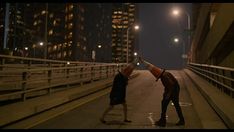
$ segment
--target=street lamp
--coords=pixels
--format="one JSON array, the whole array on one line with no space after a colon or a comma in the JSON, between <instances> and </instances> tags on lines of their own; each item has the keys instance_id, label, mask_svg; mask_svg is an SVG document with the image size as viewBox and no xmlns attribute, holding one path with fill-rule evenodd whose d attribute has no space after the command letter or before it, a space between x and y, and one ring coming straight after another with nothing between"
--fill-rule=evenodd
<instances>
[{"instance_id":1,"label":"street lamp","mask_svg":"<svg viewBox=\"0 0 234 132\"><path fill-rule=\"evenodd\" d=\"M127 52L126 63L128 63L129 51L129 31L132 27L133 26L129 26L127 29ZM135 25L134 28L136 30L140 29L139 28L139 25Z\"/></svg>"},{"instance_id":2,"label":"street lamp","mask_svg":"<svg viewBox=\"0 0 234 132\"><path fill-rule=\"evenodd\" d=\"M190 17L189 13L184 10L182 11L186 14L187 18L187 24L188 22L187 26L188 25L187 29L188 27L188 34L189 32L188 37L188 45L190 45L190 29L191 31L190 22ZM172 13L174 16L179 16L181 11L178 9L174 9L173 8ZM185 43L184 45L184 49L183 58L185 59L186 58L185 51Z\"/></svg>"},{"instance_id":3,"label":"street lamp","mask_svg":"<svg viewBox=\"0 0 234 132\"><path fill-rule=\"evenodd\" d=\"M184 59L187 57L185 53L185 43L182 39L181 41L183 49L183 53L181 57ZM177 37L176 36L173 40L175 44L176 42L178 44L180 41L181 40ZM185 63L185 60L183 60L183 67Z\"/></svg>"},{"instance_id":4,"label":"street lamp","mask_svg":"<svg viewBox=\"0 0 234 132\"><path fill-rule=\"evenodd\" d=\"M137 52L134 52L134 56L137 56L138 55Z\"/></svg>"},{"instance_id":5,"label":"street lamp","mask_svg":"<svg viewBox=\"0 0 234 132\"><path fill-rule=\"evenodd\" d=\"M174 38L174 42L177 43L179 42L179 38Z\"/></svg>"},{"instance_id":6,"label":"street lamp","mask_svg":"<svg viewBox=\"0 0 234 132\"><path fill-rule=\"evenodd\" d=\"M41 42L39 44L40 46L44 46L42 45L45 43Z\"/></svg>"}]
</instances>

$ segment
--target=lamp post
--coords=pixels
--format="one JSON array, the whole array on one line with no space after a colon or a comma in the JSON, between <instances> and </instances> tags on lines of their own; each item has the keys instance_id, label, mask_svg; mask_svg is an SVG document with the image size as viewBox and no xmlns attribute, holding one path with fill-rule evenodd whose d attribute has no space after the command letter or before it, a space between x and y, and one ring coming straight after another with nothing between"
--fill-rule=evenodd
<instances>
[{"instance_id":1,"label":"lamp post","mask_svg":"<svg viewBox=\"0 0 234 132\"><path fill-rule=\"evenodd\" d=\"M128 63L129 51L129 31L132 27L133 26L129 26L127 29L127 52L126 63ZM138 30L139 28L138 24L137 26L136 24L134 27L135 30Z\"/></svg>"},{"instance_id":2,"label":"lamp post","mask_svg":"<svg viewBox=\"0 0 234 132\"><path fill-rule=\"evenodd\" d=\"M183 40L181 40L182 46L183 48L183 52L181 57L184 58L185 58L185 53L184 55L185 51L185 44ZM176 43L179 43L180 41L180 39L177 37L176 37L172 40ZM185 62L185 60L182 61L182 66L184 66Z\"/></svg>"},{"instance_id":3,"label":"lamp post","mask_svg":"<svg viewBox=\"0 0 234 132\"><path fill-rule=\"evenodd\" d=\"M190 22L190 16L188 12L184 11L182 11L186 14L187 18L187 24L188 28L187 26L188 30L188 34L189 32L188 37L188 45L190 45L190 29L191 31ZM173 8L172 13L174 16L178 16L180 14L180 10L178 9L174 9ZM185 52L185 43L184 45L184 52L182 56L183 59L186 59L187 57L185 54L186 50Z\"/></svg>"}]
</instances>

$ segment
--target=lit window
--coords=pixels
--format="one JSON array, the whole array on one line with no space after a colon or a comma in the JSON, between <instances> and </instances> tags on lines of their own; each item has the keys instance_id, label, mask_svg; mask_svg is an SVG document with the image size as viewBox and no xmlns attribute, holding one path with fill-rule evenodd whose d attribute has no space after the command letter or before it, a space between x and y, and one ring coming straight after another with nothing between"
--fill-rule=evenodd
<instances>
[{"instance_id":1,"label":"lit window","mask_svg":"<svg viewBox=\"0 0 234 132\"><path fill-rule=\"evenodd\" d=\"M53 23L54 27L56 24L56 20L54 20Z\"/></svg>"},{"instance_id":2,"label":"lit window","mask_svg":"<svg viewBox=\"0 0 234 132\"><path fill-rule=\"evenodd\" d=\"M53 34L53 30L51 30L53 29L49 30L49 35L52 35Z\"/></svg>"},{"instance_id":3,"label":"lit window","mask_svg":"<svg viewBox=\"0 0 234 132\"><path fill-rule=\"evenodd\" d=\"M70 14L68 18L70 21L73 17L73 14Z\"/></svg>"},{"instance_id":4,"label":"lit window","mask_svg":"<svg viewBox=\"0 0 234 132\"><path fill-rule=\"evenodd\" d=\"M71 29L73 25L74 24L70 23L69 22L68 29Z\"/></svg>"},{"instance_id":5,"label":"lit window","mask_svg":"<svg viewBox=\"0 0 234 132\"><path fill-rule=\"evenodd\" d=\"M64 51L63 56L66 57L67 53L66 55L66 51Z\"/></svg>"},{"instance_id":6,"label":"lit window","mask_svg":"<svg viewBox=\"0 0 234 132\"><path fill-rule=\"evenodd\" d=\"M56 50L57 48L56 44L53 48L53 50Z\"/></svg>"},{"instance_id":7,"label":"lit window","mask_svg":"<svg viewBox=\"0 0 234 132\"><path fill-rule=\"evenodd\" d=\"M46 11L44 9L41 13L42 15L46 13Z\"/></svg>"},{"instance_id":8,"label":"lit window","mask_svg":"<svg viewBox=\"0 0 234 132\"><path fill-rule=\"evenodd\" d=\"M69 10L72 10L73 9L73 5L72 4L69 6Z\"/></svg>"}]
</instances>

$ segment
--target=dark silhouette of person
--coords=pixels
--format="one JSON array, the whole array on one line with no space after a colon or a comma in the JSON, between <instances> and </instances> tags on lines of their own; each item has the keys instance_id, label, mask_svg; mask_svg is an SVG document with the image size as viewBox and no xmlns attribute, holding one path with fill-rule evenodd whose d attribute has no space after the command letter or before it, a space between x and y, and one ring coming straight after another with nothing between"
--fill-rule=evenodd
<instances>
[{"instance_id":1,"label":"dark silhouette of person","mask_svg":"<svg viewBox=\"0 0 234 132\"><path fill-rule=\"evenodd\" d=\"M155 125L166 127L166 115L167 107L170 101L172 101L176 109L177 115L178 113L179 121L175 124L178 125L185 125L185 123L184 116L183 116L181 108L179 104L179 97L180 87L178 82L174 76L171 73L161 69L140 58L140 61L144 63L147 67L150 72L156 77L156 81L158 81L158 79L161 79L162 85L163 83L164 89L163 98L161 102L161 116L159 120L155 122Z\"/></svg>"},{"instance_id":2,"label":"dark silhouette of person","mask_svg":"<svg viewBox=\"0 0 234 132\"><path fill-rule=\"evenodd\" d=\"M109 106L104 112L100 120L102 123L106 123L105 118L105 117L109 111L111 111L114 107L116 105L122 104L123 106L124 118L124 122L131 122L131 121L127 119L127 104L125 99L126 95L126 88L128 84L128 77L130 76L134 69L136 65L136 58L133 63L129 64L126 68L121 71L118 71L118 74L116 75L115 76L112 87L110 94L110 102Z\"/></svg>"}]
</instances>

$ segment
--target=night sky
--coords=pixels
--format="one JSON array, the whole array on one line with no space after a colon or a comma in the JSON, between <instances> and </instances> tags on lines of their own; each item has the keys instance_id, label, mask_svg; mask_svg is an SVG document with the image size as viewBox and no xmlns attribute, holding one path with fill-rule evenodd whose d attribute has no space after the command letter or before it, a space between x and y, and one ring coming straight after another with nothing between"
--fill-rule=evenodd
<instances>
[{"instance_id":1,"label":"night sky","mask_svg":"<svg viewBox=\"0 0 234 132\"><path fill-rule=\"evenodd\" d=\"M190 12L191 8L191 4L179 3L139 3L139 22L140 26L139 37L139 49L140 54L144 59L153 64L161 68L170 69L181 69L183 61L181 57L183 50L183 44L178 42L177 46L173 41L173 36L177 36L187 44L187 38L183 30L187 28L187 22L188 18L185 14L181 14L178 18L172 15L171 11L175 6L180 8L184 10L184 9L191 14ZM185 47L188 49L188 46Z\"/></svg>"}]
</instances>

